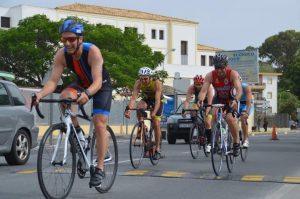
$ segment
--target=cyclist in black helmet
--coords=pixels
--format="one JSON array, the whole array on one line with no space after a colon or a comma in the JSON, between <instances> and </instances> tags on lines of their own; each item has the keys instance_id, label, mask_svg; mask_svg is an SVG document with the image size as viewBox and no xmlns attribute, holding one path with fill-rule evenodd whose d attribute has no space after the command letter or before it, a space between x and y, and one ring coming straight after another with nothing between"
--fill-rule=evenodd
<instances>
[{"instance_id":1,"label":"cyclist in black helmet","mask_svg":"<svg viewBox=\"0 0 300 199\"><path fill-rule=\"evenodd\" d=\"M230 131L233 137L233 155L238 157L240 148L238 131L238 127L236 118L229 112L233 110L237 111L239 102L242 94L242 89L241 82L239 78L240 77L237 71L231 69L228 65L228 59L226 55L222 54L216 54L213 59L213 63L215 68L216 69L206 75L204 83L202 88L199 94L199 98L198 102L200 107L203 105L203 101L211 85L213 85L215 92L215 96L213 100L213 104L219 104L217 103L225 104L224 113L226 113L225 119L228 125ZM213 122L215 119L215 110L213 110ZM232 91L236 91L235 93Z\"/></svg>"},{"instance_id":2,"label":"cyclist in black helmet","mask_svg":"<svg viewBox=\"0 0 300 199\"><path fill-rule=\"evenodd\" d=\"M77 99L77 93L81 91L81 94L77 101L78 104L83 104L87 103L93 97L93 120L96 132L97 140L97 150L98 158L97 165L94 172L91 177L90 182L90 186L99 186L105 177L104 168L104 159L107 152L107 148L106 127L111 106L112 94L112 89L109 75L103 64L103 59L99 48L92 44L83 42L84 28L82 24L72 19L66 19L59 29L60 39L64 46L64 47L58 50L54 58L54 62L50 79L45 85L40 92L36 93L37 99L37 103L41 99L54 91L60 78L62 75L64 68L68 68L76 74L78 80L65 88L61 94L61 98L70 98ZM82 132L80 127L76 117L75 116L72 120L77 132ZM76 112L76 105L71 109Z\"/></svg>"}]
</instances>

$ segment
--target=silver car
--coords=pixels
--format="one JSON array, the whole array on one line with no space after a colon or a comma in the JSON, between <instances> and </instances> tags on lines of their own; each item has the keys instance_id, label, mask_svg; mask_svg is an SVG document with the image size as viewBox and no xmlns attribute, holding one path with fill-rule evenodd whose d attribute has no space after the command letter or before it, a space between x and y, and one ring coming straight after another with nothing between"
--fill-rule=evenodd
<instances>
[{"instance_id":1,"label":"silver car","mask_svg":"<svg viewBox=\"0 0 300 199\"><path fill-rule=\"evenodd\" d=\"M21 165L25 164L28 160L30 156L30 150L37 146L38 129L35 125L34 115L30 112L28 107L25 106L26 102L24 97L18 88L14 83L8 81L0 80L0 155L5 156L6 161L10 165Z\"/></svg>"}]
</instances>

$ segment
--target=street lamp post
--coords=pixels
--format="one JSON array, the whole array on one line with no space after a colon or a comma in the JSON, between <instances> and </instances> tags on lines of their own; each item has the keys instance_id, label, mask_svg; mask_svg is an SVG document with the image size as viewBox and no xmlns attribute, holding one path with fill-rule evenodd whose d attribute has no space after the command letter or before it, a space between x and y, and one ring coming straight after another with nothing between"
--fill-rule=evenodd
<instances>
[{"instance_id":1,"label":"street lamp post","mask_svg":"<svg viewBox=\"0 0 300 199\"><path fill-rule=\"evenodd\" d=\"M173 52L177 49L173 48L169 50L164 54L163 68L163 70L165 70L164 66L165 62L165 59L167 55L171 52Z\"/></svg>"}]
</instances>

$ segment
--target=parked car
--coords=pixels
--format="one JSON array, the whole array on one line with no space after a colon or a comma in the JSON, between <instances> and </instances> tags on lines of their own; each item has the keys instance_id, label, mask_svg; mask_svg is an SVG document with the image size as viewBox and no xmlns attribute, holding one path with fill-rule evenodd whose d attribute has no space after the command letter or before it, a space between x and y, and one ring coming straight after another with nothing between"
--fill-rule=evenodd
<instances>
[{"instance_id":1,"label":"parked car","mask_svg":"<svg viewBox=\"0 0 300 199\"><path fill-rule=\"evenodd\" d=\"M177 139L184 139L186 143L189 143L189 135L190 129L192 125L192 121L189 115L187 114L186 118L183 118L181 114L182 114L183 102L177 109L177 110L168 117L167 122L167 140L169 144L175 144Z\"/></svg>"},{"instance_id":2,"label":"parked car","mask_svg":"<svg viewBox=\"0 0 300 199\"><path fill-rule=\"evenodd\" d=\"M30 150L37 146L38 128L39 127L35 126L34 114L30 112L29 108L24 105L26 105L26 101L24 97L18 88L14 83L4 80L0 80L0 155L5 157L6 160L9 165L21 165L25 164L28 160L30 156Z\"/></svg>"}]
</instances>

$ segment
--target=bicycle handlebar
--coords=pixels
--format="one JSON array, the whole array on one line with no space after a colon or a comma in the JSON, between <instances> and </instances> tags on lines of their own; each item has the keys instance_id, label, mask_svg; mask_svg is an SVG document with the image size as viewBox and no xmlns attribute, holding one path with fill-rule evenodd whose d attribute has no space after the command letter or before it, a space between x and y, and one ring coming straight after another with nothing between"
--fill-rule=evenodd
<instances>
[{"instance_id":1,"label":"bicycle handlebar","mask_svg":"<svg viewBox=\"0 0 300 199\"><path fill-rule=\"evenodd\" d=\"M66 103L64 104L70 105L75 102L77 102L77 99L74 99L68 98L66 99L40 99L40 102L49 103ZM84 118L89 118L89 117L84 109L84 105L80 104L79 107L82 113ZM40 118L44 119L44 116L41 112L39 108L39 104L36 104L35 106L37 113L38 114ZM31 103L30 111L32 111L33 106L36 101L36 96L35 92L32 96ZM81 94L82 93L78 93L77 96L79 97Z\"/></svg>"}]
</instances>

